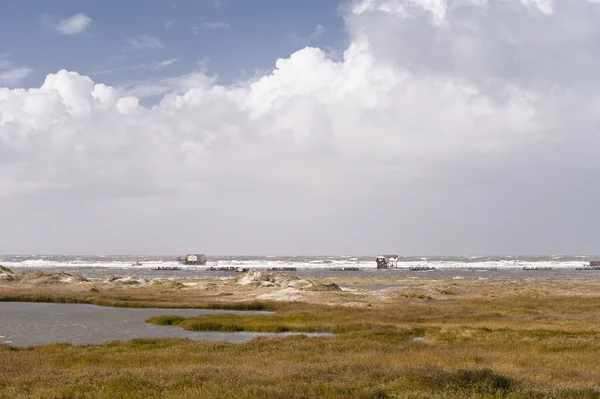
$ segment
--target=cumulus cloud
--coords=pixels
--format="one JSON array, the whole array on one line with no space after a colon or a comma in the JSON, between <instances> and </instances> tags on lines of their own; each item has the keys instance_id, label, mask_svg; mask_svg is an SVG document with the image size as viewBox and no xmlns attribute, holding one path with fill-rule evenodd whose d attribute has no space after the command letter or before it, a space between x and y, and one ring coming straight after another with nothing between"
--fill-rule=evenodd
<instances>
[{"instance_id":1,"label":"cumulus cloud","mask_svg":"<svg viewBox=\"0 0 600 399\"><path fill-rule=\"evenodd\" d=\"M47 25L48 25L55 31L64 35L74 35L79 34L85 31L91 25L92 19L87 15L83 13L78 13L68 18L56 20L49 16L44 16L43 19Z\"/></svg>"},{"instance_id":2,"label":"cumulus cloud","mask_svg":"<svg viewBox=\"0 0 600 399\"><path fill-rule=\"evenodd\" d=\"M307 47L277 61L272 72L247 82L224 87L201 71L157 85L164 97L153 107L140 106L140 93L106 86L74 72L62 71L48 75L42 87L25 90L0 89L0 197L4 197L6 218L43 195L46 201L73 201L104 238L114 225L135 236L137 248L181 249L200 240L216 252L323 252L372 253L389 249L414 253L481 253L583 251L593 247L592 228L600 222L595 208L600 192L589 180L600 174L593 150L600 145L599 123L598 62L595 41L600 32L595 16L598 5L586 0L544 1L426 0L361 0L349 4L345 19L351 42L340 61L331 60L322 49ZM170 234L168 245L146 232L158 223ZM122 239L116 238L105 247L117 248ZM78 240L67 228L62 236Z\"/></svg>"}]
</instances>

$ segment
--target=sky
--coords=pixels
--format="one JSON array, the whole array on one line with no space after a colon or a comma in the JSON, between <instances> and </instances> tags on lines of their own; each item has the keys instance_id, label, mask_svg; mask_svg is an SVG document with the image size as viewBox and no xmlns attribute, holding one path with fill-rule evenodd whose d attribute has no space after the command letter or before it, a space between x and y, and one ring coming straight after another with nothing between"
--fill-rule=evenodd
<instances>
[{"instance_id":1,"label":"sky","mask_svg":"<svg viewBox=\"0 0 600 399\"><path fill-rule=\"evenodd\" d=\"M200 251L208 254L295 255L399 253L409 255L599 254L600 163L596 157L600 146L600 0L329 0L311 1L241 0L60 2L6 0L0 9L0 254L177 254Z\"/></svg>"},{"instance_id":2,"label":"sky","mask_svg":"<svg viewBox=\"0 0 600 399\"><path fill-rule=\"evenodd\" d=\"M276 59L311 44L331 52L347 44L340 4L333 0L299 2L228 0L199 0L179 1L159 0L149 3L140 1L122 2L110 0L82 5L81 1L67 0L59 2L6 0L0 7L0 35L4 38L1 49L4 61L12 64L9 70L30 72L13 75L14 79L0 78L0 82L9 87L39 87L48 73L61 70L76 71L99 82L120 88L133 89L134 85L170 76L177 76L200 70L216 75L220 84L229 84L237 80L246 80L273 68Z\"/></svg>"}]
</instances>

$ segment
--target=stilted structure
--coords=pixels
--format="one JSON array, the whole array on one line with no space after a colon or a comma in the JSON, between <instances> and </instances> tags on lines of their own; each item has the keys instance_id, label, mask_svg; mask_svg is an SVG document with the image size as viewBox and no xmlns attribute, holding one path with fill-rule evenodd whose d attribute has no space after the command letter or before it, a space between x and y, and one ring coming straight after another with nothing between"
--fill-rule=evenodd
<instances>
[{"instance_id":1,"label":"stilted structure","mask_svg":"<svg viewBox=\"0 0 600 399\"><path fill-rule=\"evenodd\" d=\"M201 254L188 254L184 258L180 258L176 259L182 264L187 265L206 265L207 261L207 259L205 255Z\"/></svg>"},{"instance_id":2,"label":"stilted structure","mask_svg":"<svg viewBox=\"0 0 600 399\"><path fill-rule=\"evenodd\" d=\"M381 255L376 258L377 268L378 269L386 269L393 268L397 267L398 259L398 255Z\"/></svg>"}]
</instances>

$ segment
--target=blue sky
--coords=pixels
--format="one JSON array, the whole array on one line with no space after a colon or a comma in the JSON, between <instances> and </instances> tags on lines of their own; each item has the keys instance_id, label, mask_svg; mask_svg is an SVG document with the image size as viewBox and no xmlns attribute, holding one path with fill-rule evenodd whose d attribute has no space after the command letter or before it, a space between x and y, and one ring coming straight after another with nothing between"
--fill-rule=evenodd
<instances>
[{"instance_id":1,"label":"blue sky","mask_svg":"<svg viewBox=\"0 0 600 399\"><path fill-rule=\"evenodd\" d=\"M226 84L236 79L243 79L253 75L256 70L272 69L277 58L284 57L307 45L315 46L335 53L347 45L343 19L339 0L308 0L300 2L273 0L201 0L191 1L177 0L147 1L142 8L140 2L107 0L100 2L68 0L58 2L40 1L6 0L0 6L0 54L10 61L12 67L30 68L31 72L27 77L7 86L38 87L47 74L63 69L72 70L92 77L95 81L118 86L134 80L146 80L169 76L178 76L198 69L198 63L208 59L208 73L218 75L220 83ZM92 20L88 27L79 33L69 35L61 34L53 29L59 22L77 14L84 14Z\"/></svg>"}]
</instances>

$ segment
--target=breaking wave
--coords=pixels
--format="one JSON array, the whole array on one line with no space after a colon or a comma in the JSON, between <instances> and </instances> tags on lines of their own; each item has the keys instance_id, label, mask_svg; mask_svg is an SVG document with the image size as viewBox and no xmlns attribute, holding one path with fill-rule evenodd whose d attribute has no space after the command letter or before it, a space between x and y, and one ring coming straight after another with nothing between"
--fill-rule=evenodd
<instances>
[{"instance_id":1,"label":"breaking wave","mask_svg":"<svg viewBox=\"0 0 600 399\"><path fill-rule=\"evenodd\" d=\"M549 256L509 256L493 257L477 256L399 257L398 267L420 267L424 266L442 269L501 269L524 268L577 268L598 257L584 255L562 256L553 255ZM111 256L107 255L85 256L10 255L0 255L0 264L9 267L40 268L115 268L122 269L130 268L135 269L153 267L173 267L179 265L175 256L145 256L127 255ZM208 256L208 262L206 266L230 266L250 268L283 268L287 267L302 268L331 269L348 267L375 268L375 256L274 256ZM137 261L140 265L133 265Z\"/></svg>"}]
</instances>

